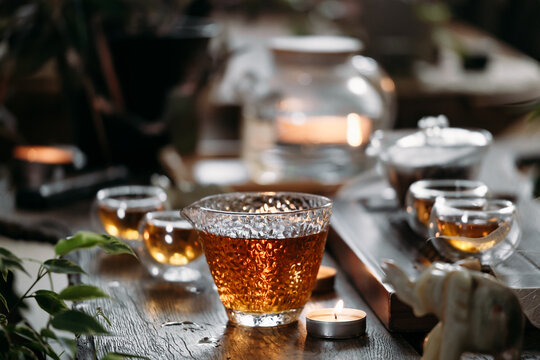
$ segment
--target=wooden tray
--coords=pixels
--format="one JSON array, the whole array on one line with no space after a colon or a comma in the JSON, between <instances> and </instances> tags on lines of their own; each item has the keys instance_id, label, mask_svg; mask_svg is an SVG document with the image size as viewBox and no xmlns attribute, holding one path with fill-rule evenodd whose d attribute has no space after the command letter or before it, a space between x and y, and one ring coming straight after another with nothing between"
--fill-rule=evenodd
<instances>
[{"instance_id":1,"label":"wooden tray","mask_svg":"<svg viewBox=\"0 0 540 360\"><path fill-rule=\"evenodd\" d=\"M406 222L405 214L387 194L389 190L386 182L374 173L364 176L338 193L335 200L332 218L332 230L328 242L328 247L366 301L389 330L409 332L429 330L435 323L435 317L426 317L418 318L414 316L410 307L401 302L390 285L383 283L384 273L380 265L383 259L392 259L412 277L416 277L427 266L436 260L440 260L436 250L427 242L413 233ZM540 297L540 225L540 200L523 199L518 204L522 228L522 239L517 250L509 259L491 268L494 275L514 290L520 301L525 314L534 326L540 327L540 302L536 300ZM501 179L496 176L491 179Z\"/></svg>"},{"instance_id":2,"label":"wooden tray","mask_svg":"<svg viewBox=\"0 0 540 360\"><path fill-rule=\"evenodd\" d=\"M328 247L364 298L386 327L392 331L425 331L431 329L436 323L436 318L429 316L418 318L414 316L410 307L400 301L397 297L394 290L390 285L383 283L384 273L380 265L383 259L392 259L411 275L415 276L436 257L436 252L428 246L410 230L403 215L391 201L379 201L375 204L371 203L370 198L357 199L353 198L339 198L335 200L332 218L332 230L328 239ZM382 183L379 178L380 191L376 190L379 186L375 185L369 193L376 194L383 192Z\"/></svg>"}]
</instances>

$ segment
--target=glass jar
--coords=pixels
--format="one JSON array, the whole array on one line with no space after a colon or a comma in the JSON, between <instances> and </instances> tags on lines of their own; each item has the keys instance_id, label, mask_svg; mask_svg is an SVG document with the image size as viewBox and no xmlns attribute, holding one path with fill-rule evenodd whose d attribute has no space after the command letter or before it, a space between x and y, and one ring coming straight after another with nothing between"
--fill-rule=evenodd
<instances>
[{"instance_id":1,"label":"glass jar","mask_svg":"<svg viewBox=\"0 0 540 360\"><path fill-rule=\"evenodd\" d=\"M252 181L265 184L283 181L314 181L331 184L338 183L373 166L373 160L364 154L371 135L377 129L390 128L394 121L395 107L394 83L378 66L375 60L355 55L361 48L361 44L357 39L342 37L308 37L285 37L273 39L270 44L275 64L275 70L272 79L255 81L244 94L243 155Z\"/></svg>"}]
</instances>

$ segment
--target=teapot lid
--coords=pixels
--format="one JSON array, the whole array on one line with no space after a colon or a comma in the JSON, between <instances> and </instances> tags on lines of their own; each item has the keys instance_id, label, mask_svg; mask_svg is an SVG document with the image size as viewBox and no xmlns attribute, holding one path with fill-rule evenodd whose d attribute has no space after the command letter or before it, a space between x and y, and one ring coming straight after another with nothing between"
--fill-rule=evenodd
<instances>
[{"instance_id":1,"label":"teapot lid","mask_svg":"<svg viewBox=\"0 0 540 360\"><path fill-rule=\"evenodd\" d=\"M453 147L486 146L491 143L492 136L488 131L471 129L449 127L448 119L443 114L436 117L425 117L419 120L418 125L420 130L397 139L395 145L400 148L415 147Z\"/></svg>"},{"instance_id":2,"label":"teapot lid","mask_svg":"<svg viewBox=\"0 0 540 360\"><path fill-rule=\"evenodd\" d=\"M492 135L487 130L458 128L448 127L448 119L443 115L436 117L424 117L418 123L420 129L416 131L398 132L389 136L383 136L377 140L381 143L379 147L381 160L397 164L405 164L409 166L430 166L439 164L452 163L458 160L462 160L472 155L480 149L485 148L492 142Z\"/></svg>"},{"instance_id":3,"label":"teapot lid","mask_svg":"<svg viewBox=\"0 0 540 360\"><path fill-rule=\"evenodd\" d=\"M315 64L330 64L343 61L349 57L360 52L363 48L363 43L359 40L355 38L343 36L284 36L272 38L268 44L276 59L281 62L292 63Z\"/></svg>"}]
</instances>

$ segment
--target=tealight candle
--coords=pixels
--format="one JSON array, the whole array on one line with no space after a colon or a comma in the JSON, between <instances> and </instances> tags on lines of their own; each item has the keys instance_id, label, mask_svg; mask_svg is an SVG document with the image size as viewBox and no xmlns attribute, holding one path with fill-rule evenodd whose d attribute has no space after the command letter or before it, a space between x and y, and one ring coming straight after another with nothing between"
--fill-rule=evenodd
<instances>
[{"instance_id":1,"label":"tealight candle","mask_svg":"<svg viewBox=\"0 0 540 360\"><path fill-rule=\"evenodd\" d=\"M309 335L315 337L331 339L347 339L357 337L365 334L366 322L366 314L363 310L343 308L343 302L341 299L333 309L329 308L320 309L309 312L306 317L306 327Z\"/></svg>"}]
</instances>

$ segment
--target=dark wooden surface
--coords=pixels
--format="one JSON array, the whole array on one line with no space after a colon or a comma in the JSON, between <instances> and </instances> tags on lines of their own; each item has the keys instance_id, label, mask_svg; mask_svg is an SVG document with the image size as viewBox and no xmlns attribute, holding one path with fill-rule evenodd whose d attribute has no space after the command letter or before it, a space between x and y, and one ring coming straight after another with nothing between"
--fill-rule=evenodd
<instances>
[{"instance_id":1,"label":"dark wooden surface","mask_svg":"<svg viewBox=\"0 0 540 360\"><path fill-rule=\"evenodd\" d=\"M342 273L338 273L335 292L312 297L306 307L299 322L290 326L271 329L254 329L239 327L229 324L204 262L199 264L208 280L202 290L195 292L188 291L176 285L158 281L150 277L138 262L127 256L106 256L100 252L80 253L79 263L90 275L83 277L82 281L102 287L109 293L112 299L97 300L84 305L90 313L97 306L102 307L113 323L109 328L115 336L95 337L93 341L98 357L109 351L128 352L147 356L153 359L359 359L392 358L407 359L417 358L417 352L399 335L389 333L347 281ZM333 307L338 299L343 299L347 307L363 308L368 314L366 335L358 339L335 341L319 340L306 335L305 315L309 310L322 307ZM336 267L334 260L326 256L325 263ZM91 359L93 348L89 347L89 355L80 357ZM168 326L163 325L172 322L178 325Z\"/></svg>"}]
</instances>

